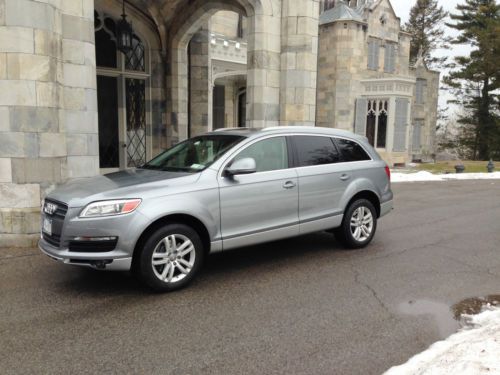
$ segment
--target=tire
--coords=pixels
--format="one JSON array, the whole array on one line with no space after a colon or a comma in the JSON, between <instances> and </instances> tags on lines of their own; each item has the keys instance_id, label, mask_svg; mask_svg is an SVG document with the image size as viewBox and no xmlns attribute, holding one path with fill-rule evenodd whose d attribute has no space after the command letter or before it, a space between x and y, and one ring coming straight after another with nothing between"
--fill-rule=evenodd
<instances>
[{"instance_id":1,"label":"tire","mask_svg":"<svg viewBox=\"0 0 500 375\"><path fill-rule=\"evenodd\" d=\"M352 249L357 249L366 247L372 240L375 234L377 226L377 216L376 209L370 201L365 199L358 199L349 205L345 212L341 227L337 228L334 232L336 239L345 246ZM363 215L364 221L360 222L358 218L359 213Z\"/></svg>"},{"instance_id":2,"label":"tire","mask_svg":"<svg viewBox=\"0 0 500 375\"><path fill-rule=\"evenodd\" d=\"M184 287L190 283L199 271L203 263L205 253L201 239L197 232L190 227L182 224L169 224L156 230L148 239L142 248L134 257L134 273L143 284L156 291L161 292L167 292L176 290Z\"/></svg>"}]
</instances>

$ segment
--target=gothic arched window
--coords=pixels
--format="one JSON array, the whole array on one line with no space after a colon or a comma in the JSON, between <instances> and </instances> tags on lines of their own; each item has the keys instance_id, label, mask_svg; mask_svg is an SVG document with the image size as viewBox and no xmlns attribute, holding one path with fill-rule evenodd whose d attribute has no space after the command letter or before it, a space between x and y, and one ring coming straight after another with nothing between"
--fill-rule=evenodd
<instances>
[{"instance_id":1,"label":"gothic arched window","mask_svg":"<svg viewBox=\"0 0 500 375\"><path fill-rule=\"evenodd\" d=\"M388 100L371 99L373 100L368 100L367 116L366 125L366 136L368 139L370 144L378 148L386 148L386 140L388 120Z\"/></svg>"}]
</instances>

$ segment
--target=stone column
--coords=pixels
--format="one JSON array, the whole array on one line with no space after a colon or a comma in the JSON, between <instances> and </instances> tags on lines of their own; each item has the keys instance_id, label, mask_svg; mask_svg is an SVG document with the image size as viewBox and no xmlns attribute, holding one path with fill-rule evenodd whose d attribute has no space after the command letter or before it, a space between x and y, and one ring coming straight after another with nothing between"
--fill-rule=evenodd
<instances>
[{"instance_id":1,"label":"stone column","mask_svg":"<svg viewBox=\"0 0 500 375\"><path fill-rule=\"evenodd\" d=\"M225 127L231 128L234 127L238 127L235 123L235 91L236 83L231 80L230 83L225 85Z\"/></svg>"},{"instance_id":2,"label":"stone column","mask_svg":"<svg viewBox=\"0 0 500 375\"><path fill-rule=\"evenodd\" d=\"M98 154L95 62L93 20L93 1L78 0L53 2L44 2L29 0L0 0L0 237L0 246L33 246L39 236L40 199L57 184L71 178L90 176L99 173Z\"/></svg>"},{"instance_id":3,"label":"stone column","mask_svg":"<svg viewBox=\"0 0 500 375\"><path fill-rule=\"evenodd\" d=\"M167 136L169 146L173 145L187 138L188 134L188 71L187 44L183 44L176 48L171 48L169 51L167 70L167 122Z\"/></svg>"},{"instance_id":4,"label":"stone column","mask_svg":"<svg viewBox=\"0 0 500 375\"><path fill-rule=\"evenodd\" d=\"M195 136L208 131L208 126L211 122L209 118L211 111L209 108L211 101L209 97L209 68L210 64L209 49L209 32L208 23L198 31L192 38L189 45L190 63L191 72L190 75L190 109L190 124L191 136Z\"/></svg>"},{"instance_id":5,"label":"stone column","mask_svg":"<svg viewBox=\"0 0 500 375\"><path fill-rule=\"evenodd\" d=\"M248 17L249 31L248 35L247 66L247 126L254 127L279 126L280 114L280 77L281 27L280 10L277 6L275 9L265 8L257 9L256 13Z\"/></svg>"},{"instance_id":6,"label":"stone column","mask_svg":"<svg viewBox=\"0 0 500 375\"><path fill-rule=\"evenodd\" d=\"M281 27L281 55L280 120L280 125L303 125L314 126L315 122L316 102L316 85L317 67L319 0L283 0L282 4Z\"/></svg>"}]
</instances>

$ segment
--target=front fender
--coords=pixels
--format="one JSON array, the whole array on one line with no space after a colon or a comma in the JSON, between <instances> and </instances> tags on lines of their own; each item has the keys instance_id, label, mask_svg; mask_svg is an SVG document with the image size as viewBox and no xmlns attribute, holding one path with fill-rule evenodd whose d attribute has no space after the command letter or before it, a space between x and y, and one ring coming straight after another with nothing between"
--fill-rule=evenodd
<instances>
[{"instance_id":1,"label":"front fender","mask_svg":"<svg viewBox=\"0 0 500 375\"><path fill-rule=\"evenodd\" d=\"M219 197L217 188L195 192L191 191L188 195L180 194L166 196L149 199L141 204L140 209L141 213L147 217L150 221L148 226L152 223L167 216L178 214L188 215L197 219L204 225L208 232L211 241L220 237L220 224Z\"/></svg>"}]
</instances>

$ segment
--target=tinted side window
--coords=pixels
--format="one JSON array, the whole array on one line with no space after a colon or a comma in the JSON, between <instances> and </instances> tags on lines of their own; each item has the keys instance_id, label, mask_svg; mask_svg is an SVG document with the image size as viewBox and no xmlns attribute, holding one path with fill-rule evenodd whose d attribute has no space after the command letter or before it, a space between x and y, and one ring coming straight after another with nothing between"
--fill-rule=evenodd
<instances>
[{"instance_id":1,"label":"tinted side window","mask_svg":"<svg viewBox=\"0 0 500 375\"><path fill-rule=\"evenodd\" d=\"M256 168L257 172L261 172L284 169L288 168L288 155L286 139L283 137L275 137L257 142L240 152L233 160L234 161L249 157L254 159L256 163Z\"/></svg>"},{"instance_id":2,"label":"tinted side window","mask_svg":"<svg viewBox=\"0 0 500 375\"><path fill-rule=\"evenodd\" d=\"M341 152L343 161L349 162L358 161L369 160L371 159L361 146L357 143L353 141L344 139L336 138L336 142Z\"/></svg>"},{"instance_id":3,"label":"tinted side window","mask_svg":"<svg viewBox=\"0 0 500 375\"><path fill-rule=\"evenodd\" d=\"M293 138L296 146L298 159L297 162L299 167L306 166L310 166L328 164L336 163L340 161L340 156L338 151L332 140L328 137L312 136L294 136Z\"/></svg>"}]
</instances>

